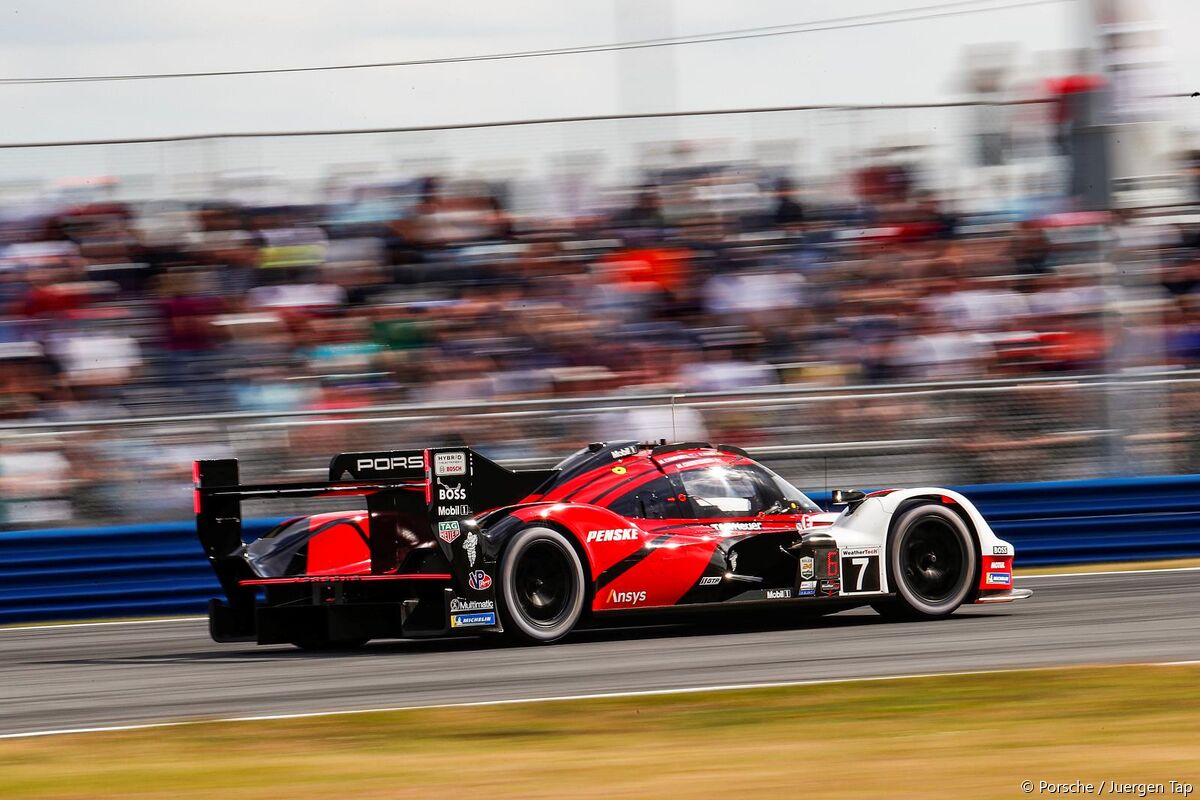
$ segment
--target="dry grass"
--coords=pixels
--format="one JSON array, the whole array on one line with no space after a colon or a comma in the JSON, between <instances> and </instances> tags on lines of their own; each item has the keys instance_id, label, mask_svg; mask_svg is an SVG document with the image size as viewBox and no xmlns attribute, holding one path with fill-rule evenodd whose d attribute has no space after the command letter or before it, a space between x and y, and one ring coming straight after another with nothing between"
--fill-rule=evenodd
<instances>
[{"instance_id":1,"label":"dry grass","mask_svg":"<svg viewBox=\"0 0 1200 800\"><path fill-rule=\"evenodd\" d=\"M1200 667L1123 667L1005 673L701 694L384 713L248 723L209 723L151 730L0 741L0 798L237 798L241 800L349 797L357 800L440 797L525 798L800 798L1020 798L1020 781L1186 781L1200 786L1200 713L1196 701Z\"/></svg>"}]
</instances>

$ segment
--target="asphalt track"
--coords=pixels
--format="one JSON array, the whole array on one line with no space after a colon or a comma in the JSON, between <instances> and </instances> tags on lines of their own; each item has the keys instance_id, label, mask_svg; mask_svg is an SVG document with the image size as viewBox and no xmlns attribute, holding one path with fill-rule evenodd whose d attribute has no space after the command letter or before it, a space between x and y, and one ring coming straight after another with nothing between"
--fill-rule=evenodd
<instances>
[{"instance_id":1,"label":"asphalt track","mask_svg":"<svg viewBox=\"0 0 1200 800\"><path fill-rule=\"evenodd\" d=\"M202 621L184 621L0 630L0 735L201 718L221 718L796 681L1065 665L1200 661L1200 570L1031 577L1019 580L1035 597L1012 605L971 607L944 621L892 624L863 609L811 620L739 621L717 625L677 624L584 631L550 647L521 647L471 639L374 643L352 654L310 654L289 648L212 643Z\"/></svg>"}]
</instances>

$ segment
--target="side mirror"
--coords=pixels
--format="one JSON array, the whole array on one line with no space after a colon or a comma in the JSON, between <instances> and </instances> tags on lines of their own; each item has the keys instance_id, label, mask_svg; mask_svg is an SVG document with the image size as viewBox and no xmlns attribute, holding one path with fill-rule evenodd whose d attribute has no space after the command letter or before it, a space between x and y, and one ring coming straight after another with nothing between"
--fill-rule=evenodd
<instances>
[{"instance_id":1,"label":"side mirror","mask_svg":"<svg viewBox=\"0 0 1200 800\"><path fill-rule=\"evenodd\" d=\"M860 504L866 499L865 493L860 490L848 489L834 489L831 494L831 505L847 505L852 510Z\"/></svg>"}]
</instances>

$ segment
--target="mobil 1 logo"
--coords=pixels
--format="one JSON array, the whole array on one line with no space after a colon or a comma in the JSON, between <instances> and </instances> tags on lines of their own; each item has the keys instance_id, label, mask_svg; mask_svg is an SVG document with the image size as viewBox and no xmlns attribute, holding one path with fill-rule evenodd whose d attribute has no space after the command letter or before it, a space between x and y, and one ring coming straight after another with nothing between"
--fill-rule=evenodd
<instances>
[{"instance_id":1,"label":"mobil 1 logo","mask_svg":"<svg viewBox=\"0 0 1200 800\"><path fill-rule=\"evenodd\" d=\"M841 548L840 554L842 581L842 593L846 594L879 592L881 587L880 576L880 567L881 549L878 545L873 547Z\"/></svg>"}]
</instances>

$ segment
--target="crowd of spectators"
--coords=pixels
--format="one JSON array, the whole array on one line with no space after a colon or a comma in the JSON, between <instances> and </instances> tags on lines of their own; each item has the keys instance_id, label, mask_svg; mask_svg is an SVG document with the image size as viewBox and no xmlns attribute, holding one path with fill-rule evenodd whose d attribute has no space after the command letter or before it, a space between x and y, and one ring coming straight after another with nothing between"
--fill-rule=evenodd
<instances>
[{"instance_id":1,"label":"crowd of spectators","mask_svg":"<svg viewBox=\"0 0 1200 800\"><path fill-rule=\"evenodd\" d=\"M1190 220L1074 210L1068 199L1006 201L987 213L964 214L923 183L913 167L891 161L859 170L842 196L809 192L801 181L747 164L661 169L585 212L529 215L510 210L505 184L435 178L361 187L350 197L326 204L260 207L223 203L95 203L0 217L0 428L35 422L60 423L230 412L275 413L417 403L449 404L647 392L728 392L787 384L862 385L1195 366L1200 360L1200 254ZM53 448L0 438L0 491L34 473L44 476L46 503L103 485L107 466L94 455L95 443L56 438ZM144 476L188 462L207 436L184 431L137 453Z\"/></svg>"}]
</instances>

